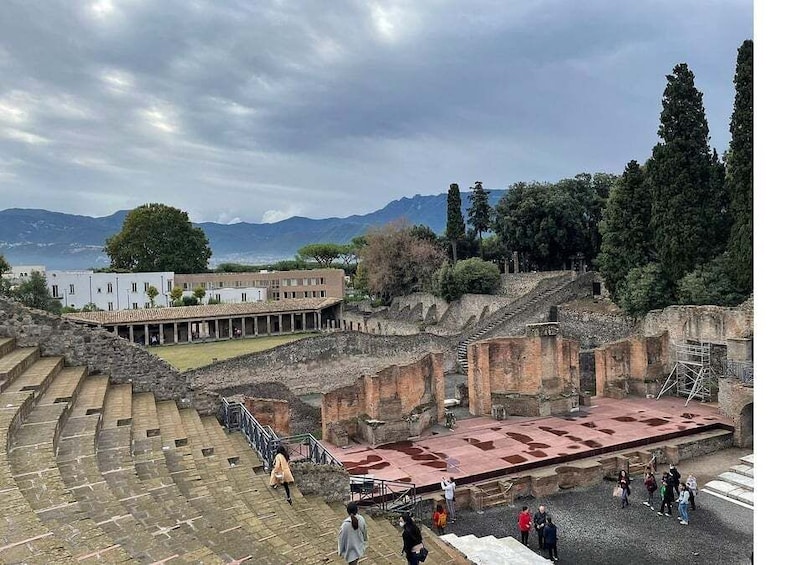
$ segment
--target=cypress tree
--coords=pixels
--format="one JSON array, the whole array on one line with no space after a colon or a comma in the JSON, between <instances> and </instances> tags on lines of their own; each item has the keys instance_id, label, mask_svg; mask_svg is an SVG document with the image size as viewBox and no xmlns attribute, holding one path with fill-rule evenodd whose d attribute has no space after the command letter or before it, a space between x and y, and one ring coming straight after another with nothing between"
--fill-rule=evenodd
<instances>
[{"instance_id":1,"label":"cypress tree","mask_svg":"<svg viewBox=\"0 0 804 565\"><path fill-rule=\"evenodd\" d=\"M490 228L492 217L492 210L488 201L489 191L484 189L481 181L476 181L475 186L469 197L471 202L471 206L468 211L468 222L473 228L475 234L479 239L480 258L483 259L482 233Z\"/></svg>"},{"instance_id":2,"label":"cypress tree","mask_svg":"<svg viewBox=\"0 0 804 565\"><path fill-rule=\"evenodd\" d=\"M610 193L600 226L602 242L598 260L600 271L612 296L617 300L617 287L624 280L631 269L644 266L649 262L651 254L651 235L649 226L651 217L651 204L642 169L637 161L633 160L627 164L621 177L618 178Z\"/></svg>"},{"instance_id":3,"label":"cypress tree","mask_svg":"<svg viewBox=\"0 0 804 565\"><path fill-rule=\"evenodd\" d=\"M460 192L458 184L452 183L449 188L447 199L447 209L446 238L451 242L453 263L457 262L457 241L465 236L466 229L462 212L462 204Z\"/></svg>"},{"instance_id":4,"label":"cypress tree","mask_svg":"<svg viewBox=\"0 0 804 565\"><path fill-rule=\"evenodd\" d=\"M736 70L734 81L736 91L733 112L730 124L731 139L726 174L726 183L730 204L730 212L733 220L728 247L731 278L739 290L747 294L753 291L753 92L753 40L745 40L738 50Z\"/></svg>"},{"instance_id":5,"label":"cypress tree","mask_svg":"<svg viewBox=\"0 0 804 565\"><path fill-rule=\"evenodd\" d=\"M661 140L654 148L646 172L652 195L652 212L651 225L656 249L661 266L671 281L677 281L686 273L714 256L717 252L710 238L712 231L711 223L718 212L711 194L712 158L708 144L709 132L702 101L702 93L695 88L693 73L684 62L675 66L671 75L667 75L667 85L664 92L658 134Z\"/></svg>"}]
</instances>

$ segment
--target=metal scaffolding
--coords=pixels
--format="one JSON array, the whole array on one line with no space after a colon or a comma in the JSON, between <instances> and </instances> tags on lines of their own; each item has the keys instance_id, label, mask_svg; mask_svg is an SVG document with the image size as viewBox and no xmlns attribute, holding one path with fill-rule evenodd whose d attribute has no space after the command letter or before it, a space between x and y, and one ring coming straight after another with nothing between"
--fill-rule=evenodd
<instances>
[{"instance_id":1,"label":"metal scaffolding","mask_svg":"<svg viewBox=\"0 0 804 565\"><path fill-rule=\"evenodd\" d=\"M712 392L712 379L710 343L694 343L672 344L675 363L671 371L656 398L660 398L663 394L673 391L678 396L687 396L685 407L694 398L707 402L711 400Z\"/></svg>"}]
</instances>

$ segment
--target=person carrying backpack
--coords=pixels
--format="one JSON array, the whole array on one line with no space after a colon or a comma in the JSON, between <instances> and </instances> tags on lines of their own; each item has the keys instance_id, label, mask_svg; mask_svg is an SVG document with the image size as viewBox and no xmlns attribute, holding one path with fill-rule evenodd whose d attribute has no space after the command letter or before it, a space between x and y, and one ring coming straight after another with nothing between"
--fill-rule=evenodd
<instances>
[{"instance_id":1,"label":"person carrying backpack","mask_svg":"<svg viewBox=\"0 0 804 565\"><path fill-rule=\"evenodd\" d=\"M447 514L444 509L442 505L438 504L433 514L433 523L434 527L439 535L444 535L445 531L445 527L447 523Z\"/></svg>"}]
</instances>

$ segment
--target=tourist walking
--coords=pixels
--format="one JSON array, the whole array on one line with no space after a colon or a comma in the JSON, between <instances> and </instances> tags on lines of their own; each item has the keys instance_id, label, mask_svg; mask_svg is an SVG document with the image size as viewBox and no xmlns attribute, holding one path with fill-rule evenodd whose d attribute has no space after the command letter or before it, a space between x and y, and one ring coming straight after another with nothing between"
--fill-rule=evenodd
<instances>
[{"instance_id":1,"label":"tourist walking","mask_svg":"<svg viewBox=\"0 0 804 565\"><path fill-rule=\"evenodd\" d=\"M548 558L554 561L558 561L557 548L557 528L553 523L551 517L547 517L544 529L544 547L548 552Z\"/></svg>"},{"instance_id":2,"label":"tourist walking","mask_svg":"<svg viewBox=\"0 0 804 565\"><path fill-rule=\"evenodd\" d=\"M289 483L293 483L294 479L289 466L289 456L287 450L284 445L280 445L277 450L274 456L274 463L269 480L269 485L275 489L281 483L284 488L287 502L292 505L292 501L289 488Z\"/></svg>"},{"instance_id":3,"label":"tourist walking","mask_svg":"<svg viewBox=\"0 0 804 565\"><path fill-rule=\"evenodd\" d=\"M686 484L680 484L680 494L678 500L677 499L680 518L680 525L688 525L689 521L688 510L690 495L689 491L687 488Z\"/></svg>"},{"instance_id":4,"label":"tourist walking","mask_svg":"<svg viewBox=\"0 0 804 565\"><path fill-rule=\"evenodd\" d=\"M625 507L630 505L628 500L628 496L630 493L630 478L627 473L624 469L620 471L618 477L618 485L621 490L620 498L621 496L621 508L625 508Z\"/></svg>"},{"instance_id":5,"label":"tourist walking","mask_svg":"<svg viewBox=\"0 0 804 565\"><path fill-rule=\"evenodd\" d=\"M539 505L537 512L534 513L533 518L534 529L536 530L537 534L539 549L544 549L544 529L548 518L550 518L546 510L544 505Z\"/></svg>"},{"instance_id":6,"label":"tourist walking","mask_svg":"<svg viewBox=\"0 0 804 565\"><path fill-rule=\"evenodd\" d=\"M524 545L528 546L529 533L532 527L532 517L527 506L523 506L518 518L518 524L520 533L521 541Z\"/></svg>"},{"instance_id":7,"label":"tourist walking","mask_svg":"<svg viewBox=\"0 0 804 565\"><path fill-rule=\"evenodd\" d=\"M344 558L349 565L357 565L359 559L363 557L368 539L366 523L363 517L358 514L358 505L354 502L350 502L346 507L348 516L343 522L341 526L338 545L338 555Z\"/></svg>"},{"instance_id":8,"label":"tourist walking","mask_svg":"<svg viewBox=\"0 0 804 565\"><path fill-rule=\"evenodd\" d=\"M697 480L695 476L691 473L690 473L685 483L690 497L690 510L695 510L696 508L695 499L698 491L697 484Z\"/></svg>"},{"instance_id":9,"label":"tourist walking","mask_svg":"<svg viewBox=\"0 0 804 565\"><path fill-rule=\"evenodd\" d=\"M671 463L669 470L669 475L672 482L671 483L672 488L677 496L679 495L679 487L681 483L681 475L675 465Z\"/></svg>"},{"instance_id":10,"label":"tourist walking","mask_svg":"<svg viewBox=\"0 0 804 565\"><path fill-rule=\"evenodd\" d=\"M645 474L644 480L644 484L646 489L647 495L647 499L642 503L649 507L651 510L655 510L654 503L654 497L655 493L658 488L655 477L651 471L647 470Z\"/></svg>"},{"instance_id":11,"label":"tourist walking","mask_svg":"<svg viewBox=\"0 0 804 565\"><path fill-rule=\"evenodd\" d=\"M667 479L663 479L660 489L661 505L660 511L656 514L667 516L672 516L672 503L674 498L672 486L669 483Z\"/></svg>"},{"instance_id":12,"label":"tourist walking","mask_svg":"<svg viewBox=\"0 0 804 565\"><path fill-rule=\"evenodd\" d=\"M420 561L419 554L423 547L421 530L413 521L410 513L405 512L400 516L399 525L402 529L402 535L403 547L402 554L406 557L408 565L419 565Z\"/></svg>"},{"instance_id":13,"label":"tourist walking","mask_svg":"<svg viewBox=\"0 0 804 565\"><path fill-rule=\"evenodd\" d=\"M445 531L445 527L447 523L447 514L442 505L438 504L434 512L432 517L433 521L433 525L439 535L444 535Z\"/></svg>"},{"instance_id":14,"label":"tourist walking","mask_svg":"<svg viewBox=\"0 0 804 565\"><path fill-rule=\"evenodd\" d=\"M449 521L455 524L457 516L455 509L455 490L456 484L452 476L445 480L443 476L441 479L441 487L444 491Z\"/></svg>"}]
</instances>

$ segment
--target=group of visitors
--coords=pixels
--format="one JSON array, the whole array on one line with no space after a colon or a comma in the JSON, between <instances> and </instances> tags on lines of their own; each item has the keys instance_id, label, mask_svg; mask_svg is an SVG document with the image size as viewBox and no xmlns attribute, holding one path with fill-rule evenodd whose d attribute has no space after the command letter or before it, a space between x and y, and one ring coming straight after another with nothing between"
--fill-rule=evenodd
<instances>
[{"instance_id":1,"label":"group of visitors","mask_svg":"<svg viewBox=\"0 0 804 565\"><path fill-rule=\"evenodd\" d=\"M539 550L547 551L549 560L558 561L557 548L557 526L553 523L552 518L547 512L545 505L540 505L537 511L532 514L530 512L528 506L523 506L518 518L518 525L520 533L520 540L526 546L528 546L530 530L532 529L536 531L538 539L538 546Z\"/></svg>"},{"instance_id":2,"label":"group of visitors","mask_svg":"<svg viewBox=\"0 0 804 565\"><path fill-rule=\"evenodd\" d=\"M643 481L646 491L646 500L642 503L661 516L671 517L674 502L678 505L680 525L689 525L689 510L695 510L695 498L698 487L696 477L690 473L684 483L681 482L681 475L674 464L670 464L668 471L662 474L661 482L657 482L652 466L648 466L645 472ZM626 487L620 495L622 502L621 509L628 505L626 490L630 480L626 471L621 469L618 480L618 489L625 483ZM660 504L659 511L655 507L655 499L657 491Z\"/></svg>"}]
</instances>

